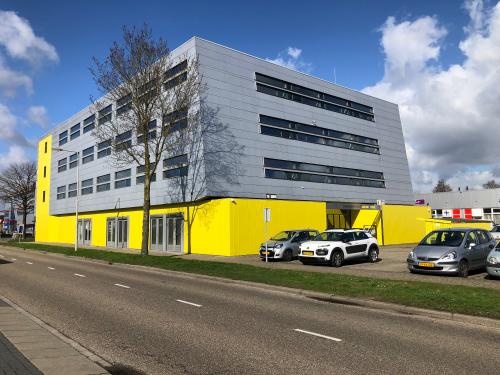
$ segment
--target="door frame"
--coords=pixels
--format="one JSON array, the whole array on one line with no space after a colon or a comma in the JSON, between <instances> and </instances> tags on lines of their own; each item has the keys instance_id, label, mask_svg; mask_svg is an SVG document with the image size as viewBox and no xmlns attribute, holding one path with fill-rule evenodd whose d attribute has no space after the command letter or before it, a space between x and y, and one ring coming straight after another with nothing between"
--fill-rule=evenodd
<instances>
[{"instance_id":1,"label":"door frame","mask_svg":"<svg viewBox=\"0 0 500 375\"><path fill-rule=\"evenodd\" d=\"M166 225L166 215L160 215L152 215L150 216L149 235L149 248L153 251L166 251L166 230L167 232ZM155 248L153 248L152 241L152 221L155 220L159 220L157 219L162 219L162 227L161 227L163 243ZM158 226L157 228L157 233L159 233Z\"/></svg>"},{"instance_id":2,"label":"door frame","mask_svg":"<svg viewBox=\"0 0 500 375\"><path fill-rule=\"evenodd\" d=\"M119 248L118 245L118 221L124 219L127 221L127 234L126 241L127 247L120 247L121 248L129 248L130 242L130 217L128 216L115 216L113 217L107 217L106 220L106 247L117 248ZM115 224L115 236L114 241L111 242L111 245L108 239L108 222L114 222Z\"/></svg>"},{"instance_id":3,"label":"door frame","mask_svg":"<svg viewBox=\"0 0 500 375\"><path fill-rule=\"evenodd\" d=\"M90 218L79 218L77 224L77 236L78 244L80 245L87 246L91 246L92 242L92 219ZM86 221L90 223L90 237L88 241L88 243L86 243L85 236L85 225Z\"/></svg>"}]
</instances>

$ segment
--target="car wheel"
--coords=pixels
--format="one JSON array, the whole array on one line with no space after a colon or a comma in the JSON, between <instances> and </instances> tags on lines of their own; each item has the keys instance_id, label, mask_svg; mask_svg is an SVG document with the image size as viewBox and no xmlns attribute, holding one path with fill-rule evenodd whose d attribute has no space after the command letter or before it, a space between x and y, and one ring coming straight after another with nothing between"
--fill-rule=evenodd
<instances>
[{"instance_id":1,"label":"car wheel","mask_svg":"<svg viewBox=\"0 0 500 375\"><path fill-rule=\"evenodd\" d=\"M291 250L290 249L286 249L288 250L285 250L284 255L283 253L282 260L285 261L291 261L293 259L293 255Z\"/></svg>"},{"instance_id":2,"label":"car wheel","mask_svg":"<svg viewBox=\"0 0 500 375\"><path fill-rule=\"evenodd\" d=\"M342 251L337 249L332 254L331 258L330 265L334 267L341 267L343 263L344 258L343 253Z\"/></svg>"},{"instance_id":3,"label":"car wheel","mask_svg":"<svg viewBox=\"0 0 500 375\"><path fill-rule=\"evenodd\" d=\"M369 249L368 254L368 261L372 263L374 263L378 261L378 252L376 247L374 246L373 246Z\"/></svg>"},{"instance_id":4,"label":"car wheel","mask_svg":"<svg viewBox=\"0 0 500 375\"><path fill-rule=\"evenodd\" d=\"M459 269L458 273L460 277L462 277L466 278L469 274L469 265L467 261L465 260L461 260L459 264Z\"/></svg>"}]
</instances>

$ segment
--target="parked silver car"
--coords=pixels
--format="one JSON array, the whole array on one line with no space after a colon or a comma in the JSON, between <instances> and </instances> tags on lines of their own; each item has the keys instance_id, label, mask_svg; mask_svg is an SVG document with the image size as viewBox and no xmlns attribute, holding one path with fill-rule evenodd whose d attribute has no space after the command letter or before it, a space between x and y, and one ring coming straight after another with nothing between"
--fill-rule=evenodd
<instances>
[{"instance_id":1,"label":"parked silver car","mask_svg":"<svg viewBox=\"0 0 500 375\"><path fill-rule=\"evenodd\" d=\"M500 242L499 242L494 249L492 249L487 258L487 265L486 270L490 277L495 278L500 278Z\"/></svg>"},{"instance_id":2,"label":"parked silver car","mask_svg":"<svg viewBox=\"0 0 500 375\"><path fill-rule=\"evenodd\" d=\"M499 241L500 239L500 225L494 225L490 232L491 236L496 240Z\"/></svg>"},{"instance_id":3,"label":"parked silver car","mask_svg":"<svg viewBox=\"0 0 500 375\"><path fill-rule=\"evenodd\" d=\"M495 246L496 242L490 235L488 231L479 229L469 228L458 228L454 229L444 229L434 231L428 234L408 256L407 261L408 268L411 272L457 274L463 277L467 277L470 270L485 268L488 254Z\"/></svg>"},{"instance_id":4,"label":"parked silver car","mask_svg":"<svg viewBox=\"0 0 500 375\"><path fill-rule=\"evenodd\" d=\"M266 256L266 243L267 245L268 259L281 259L287 261L289 261L298 256L300 250L300 246L303 242L308 241L317 236L319 232L312 229L301 229L299 230L289 230L281 232L275 235L268 241L262 244L261 244L259 253L262 260L265 260Z\"/></svg>"}]
</instances>

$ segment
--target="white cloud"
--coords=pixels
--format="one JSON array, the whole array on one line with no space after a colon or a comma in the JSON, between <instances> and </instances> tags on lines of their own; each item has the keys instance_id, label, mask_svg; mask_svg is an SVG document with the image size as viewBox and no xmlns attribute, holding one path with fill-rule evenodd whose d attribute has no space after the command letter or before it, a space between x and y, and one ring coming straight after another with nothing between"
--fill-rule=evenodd
<instances>
[{"instance_id":1,"label":"white cloud","mask_svg":"<svg viewBox=\"0 0 500 375\"><path fill-rule=\"evenodd\" d=\"M29 158L25 151L25 149L17 145L13 145L9 147L8 152L4 154L0 154L0 159L3 161L0 165L0 170L4 170L10 165L15 163L19 163L28 162Z\"/></svg>"},{"instance_id":2,"label":"white cloud","mask_svg":"<svg viewBox=\"0 0 500 375\"><path fill-rule=\"evenodd\" d=\"M58 55L54 46L50 44L43 38L36 36L27 20L18 16L15 12L9 11L0 11L0 44L4 46L8 54L14 58L27 60L32 63L36 63L46 59L55 62L59 60Z\"/></svg>"},{"instance_id":3,"label":"white cloud","mask_svg":"<svg viewBox=\"0 0 500 375\"><path fill-rule=\"evenodd\" d=\"M14 71L5 65L1 55L0 56L0 90L3 95L10 97L14 96L16 92L19 87L23 87L29 95L33 92L32 79L27 75L21 72Z\"/></svg>"},{"instance_id":4,"label":"white cloud","mask_svg":"<svg viewBox=\"0 0 500 375\"><path fill-rule=\"evenodd\" d=\"M0 140L8 141L14 144L26 147L30 146L30 143L26 139L17 129L18 122L16 117L14 116L6 105L0 103Z\"/></svg>"},{"instance_id":5,"label":"white cloud","mask_svg":"<svg viewBox=\"0 0 500 375\"><path fill-rule=\"evenodd\" d=\"M302 52L302 50L298 48L292 47L288 47L287 54L294 59L298 59Z\"/></svg>"},{"instance_id":6,"label":"white cloud","mask_svg":"<svg viewBox=\"0 0 500 375\"><path fill-rule=\"evenodd\" d=\"M439 177L446 178L454 186L479 186L494 175L489 171L499 165L500 153L497 137L499 132L500 104L500 3L490 9L484 9L482 1L466 1L465 6L469 13L470 21L463 39L458 46L464 57L463 63L451 65L447 70L439 66L441 49L447 32L435 17L422 17L413 21L398 22L391 16L381 28L381 45L385 54L385 71L383 79L372 87L364 88L364 92L399 104L413 184L415 191L430 191Z\"/></svg>"},{"instance_id":7,"label":"white cloud","mask_svg":"<svg viewBox=\"0 0 500 375\"><path fill-rule=\"evenodd\" d=\"M31 106L28 110L28 120L33 123L38 125L43 128L45 128L49 123L48 115L47 113L47 109L43 106Z\"/></svg>"},{"instance_id":8,"label":"white cloud","mask_svg":"<svg viewBox=\"0 0 500 375\"><path fill-rule=\"evenodd\" d=\"M283 66L290 69L303 72L308 73L312 70L312 64L304 61L301 57L302 51L301 49L294 47L288 47L286 52L286 56L283 52L280 52L276 58L272 59L266 58L267 61Z\"/></svg>"}]
</instances>

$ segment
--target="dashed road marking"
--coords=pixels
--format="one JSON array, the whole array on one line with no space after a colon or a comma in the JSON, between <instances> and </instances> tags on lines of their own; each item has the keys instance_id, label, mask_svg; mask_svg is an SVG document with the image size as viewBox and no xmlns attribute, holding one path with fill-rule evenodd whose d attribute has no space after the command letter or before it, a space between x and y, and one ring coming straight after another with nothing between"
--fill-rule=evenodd
<instances>
[{"instance_id":1,"label":"dashed road marking","mask_svg":"<svg viewBox=\"0 0 500 375\"><path fill-rule=\"evenodd\" d=\"M86 276L81 274L75 273L74 274L75 276L85 278Z\"/></svg>"},{"instance_id":2,"label":"dashed road marking","mask_svg":"<svg viewBox=\"0 0 500 375\"><path fill-rule=\"evenodd\" d=\"M202 305L186 301L178 299L175 301L182 303L193 306L198 307L202 307Z\"/></svg>"},{"instance_id":3,"label":"dashed road marking","mask_svg":"<svg viewBox=\"0 0 500 375\"><path fill-rule=\"evenodd\" d=\"M34 264L31 262L29 262L27 261L26 263L30 265Z\"/></svg>"},{"instance_id":4,"label":"dashed road marking","mask_svg":"<svg viewBox=\"0 0 500 375\"><path fill-rule=\"evenodd\" d=\"M125 285L116 283L116 284L113 285L123 288L130 289L130 286Z\"/></svg>"},{"instance_id":5,"label":"dashed road marking","mask_svg":"<svg viewBox=\"0 0 500 375\"><path fill-rule=\"evenodd\" d=\"M311 335L322 338L338 342L341 342L342 340L338 338L333 337L324 335L317 333L300 329L294 329L294 331Z\"/></svg>"},{"instance_id":6,"label":"dashed road marking","mask_svg":"<svg viewBox=\"0 0 500 375\"><path fill-rule=\"evenodd\" d=\"M15 258L10 259L13 261L14 261L18 260Z\"/></svg>"},{"instance_id":7,"label":"dashed road marking","mask_svg":"<svg viewBox=\"0 0 500 375\"><path fill-rule=\"evenodd\" d=\"M46 267L51 270L55 270L55 268L51 267Z\"/></svg>"}]
</instances>

